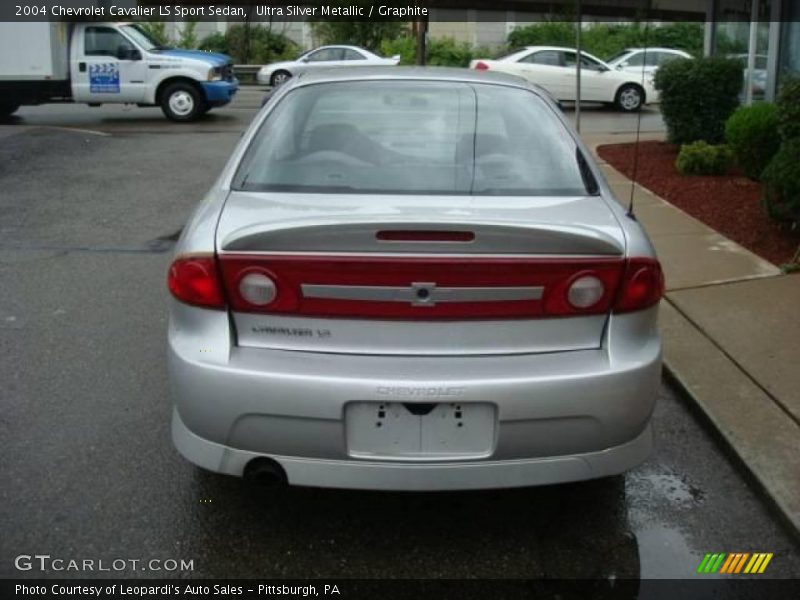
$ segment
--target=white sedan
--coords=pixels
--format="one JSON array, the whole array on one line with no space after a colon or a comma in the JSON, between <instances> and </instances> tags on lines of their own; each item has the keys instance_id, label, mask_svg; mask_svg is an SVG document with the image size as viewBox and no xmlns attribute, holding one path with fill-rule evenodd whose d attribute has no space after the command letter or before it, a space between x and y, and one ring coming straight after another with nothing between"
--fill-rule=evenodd
<instances>
[{"instance_id":1,"label":"white sedan","mask_svg":"<svg viewBox=\"0 0 800 600\"><path fill-rule=\"evenodd\" d=\"M259 83L277 86L292 77L309 70L323 68L365 66L394 66L400 62L400 55L396 55L390 58L383 58L361 47L340 45L332 45L317 48L301 54L296 60L279 62L263 66L256 75Z\"/></svg>"},{"instance_id":2,"label":"white sedan","mask_svg":"<svg viewBox=\"0 0 800 600\"><path fill-rule=\"evenodd\" d=\"M520 76L542 87L558 100L576 101L576 65L577 53L575 49L545 46L531 46L495 60L485 59L475 59L469 64L472 69L501 71ZM614 69L601 60L583 51L581 57L581 101L600 102L614 105L625 112L637 111L645 104L655 98L656 94L649 77Z\"/></svg>"},{"instance_id":3,"label":"white sedan","mask_svg":"<svg viewBox=\"0 0 800 600\"><path fill-rule=\"evenodd\" d=\"M691 59L692 55L684 51L676 49L653 47L651 48L629 48L619 53L607 61L608 65L618 70L624 71L635 74L644 72L653 76L660 66L672 60L685 58L686 59Z\"/></svg>"}]
</instances>

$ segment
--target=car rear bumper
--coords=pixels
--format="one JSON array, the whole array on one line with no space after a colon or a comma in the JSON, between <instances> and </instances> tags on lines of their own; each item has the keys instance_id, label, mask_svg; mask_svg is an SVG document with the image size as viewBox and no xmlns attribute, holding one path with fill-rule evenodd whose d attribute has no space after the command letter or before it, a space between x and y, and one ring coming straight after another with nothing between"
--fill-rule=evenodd
<instances>
[{"instance_id":1,"label":"car rear bumper","mask_svg":"<svg viewBox=\"0 0 800 600\"><path fill-rule=\"evenodd\" d=\"M655 325L656 308L610 318L602 349L498 356L447 356L429 357L353 355L246 348L233 345L227 314L173 303L167 358L176 410L173 427L174 444L187 459L210 470L241 476L248 460L262 455L276 460L285 468L290 484L383 489L456 489L523 486L593 478L622 472L644 459L650 448L649 425L661 373L661 348ZM471 455L433 456L368 456L351 445L347 408L358 402L446 404L450 405L491 404L494 408L494 435L485 451Z\"/></svg>"},{"instance_id":2,"label":"car rear bumper","mask_svg":"<svg viewBox=\"0 0 800 600\"><path fill-rule=\"evenodd\" d=\"M435 463L385 462L361 460L331 460L271 455L285 471L289 483L293 485L336 488L405 491L434 491L507 488L571 482L608 476L624 472L645 460L652 449L652 431L649 422L644 430L631 441L595 452L556 457L499 461L482 461ZM225 474L241 476L248 462L265 454L233 448L201 438L189 430L175 409L172 422L172 437L177 450L188 460L203 468Z\"/></svg>"}]
</instances>

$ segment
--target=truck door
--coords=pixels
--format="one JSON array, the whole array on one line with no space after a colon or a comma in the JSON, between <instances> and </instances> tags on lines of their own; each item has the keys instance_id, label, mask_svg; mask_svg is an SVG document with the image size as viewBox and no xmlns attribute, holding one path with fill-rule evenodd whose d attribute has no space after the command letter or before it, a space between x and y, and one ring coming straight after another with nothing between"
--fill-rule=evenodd
<instances>
[{"instance_id":1,"label":"truck door","mask_svg":"<svg viewBox=\"0 0 800 600\"><path fill-rule=\"evenodd\" d=\"M73 98L76 102L97 103L136 103L145 101L145 83L147 68L142 52L125 36L117 29L108 25L85 25L76 28L73 34L71 58L71 74Z\"/></svg>"}]
</instances>

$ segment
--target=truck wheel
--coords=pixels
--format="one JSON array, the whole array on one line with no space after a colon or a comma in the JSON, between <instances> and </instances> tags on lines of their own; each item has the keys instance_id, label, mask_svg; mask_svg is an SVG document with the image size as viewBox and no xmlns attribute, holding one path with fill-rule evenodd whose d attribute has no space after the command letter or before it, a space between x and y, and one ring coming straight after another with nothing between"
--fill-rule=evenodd
<instances>
[{"instance_id":1,"label":"truck wheel","mask_svg":"<svg viewBox=\"0 0 800 600\"><path fill-rule=\"evenodd\" d=\"M161 102L161 108L167 118L173 121L180 122L187 122L195 120L205 112L205 103L200 92L191 84L182 82L178 82L168 86L163 92Z\"/></svg>"},{"instance_id":2,"label":"truck wheel","mask_svg":"<svg viewBox=\"0 0 800 600\"><path fill-rule=\"evenodd\" d=\"M13 114L20 106L19 104L0 104L0 118L4 118L9 116Z\"/></svg>"}]
</instances>

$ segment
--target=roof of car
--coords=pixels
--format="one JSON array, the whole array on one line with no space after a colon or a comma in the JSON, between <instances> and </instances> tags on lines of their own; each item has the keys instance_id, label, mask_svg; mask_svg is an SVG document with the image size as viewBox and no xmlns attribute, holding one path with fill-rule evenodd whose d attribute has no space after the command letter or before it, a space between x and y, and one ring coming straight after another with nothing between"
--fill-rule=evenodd
<instances>
[{"instance_id":1,"label":"roof of car","mask_svg":"<svg viewBox=\"0 0 800 600\"><path fill-rule=\"evenodd\" d=\"M309 53L313 51L329 48L343 48L355 50L360 51L371 52L364 48L357 46L353 45L337 44L330 44L328 45L320 46L312 49L308 51Z\"/></svg>"},{"instance_id":2,"label":"roof of car","mask_svg":"<svg viewBox=\"0 0 800 600\"><path fill-rule=\"evenodd\" d=\"M626 52L633 52L646 51L650 52L654 51L665 52L669 52L681 54L690 54L683 50L674 48L658 47L631 47L624 50Z\"/></svg>"},{"instance_id":3,"label":"roof of car","mask_svg":"<svg viewBox=\"0 0 800 600\"><path fill-rule=\"evenodd\" d=\"M309 71L289 80L287 84L292 82L296 85L305 85L314 83L367 80L417 80L486 83L491 83L526 88L534 87L520 77L495 71L480 71L462 68L405 66L385 66L361 67L344 67Z\"/></svg>"},{"instance_id":4,"label":"roof of car","mask_svg":"<svg viewBox=\"0 0 800 600\"><path fill-rule=\"evenodd\" d=\"M570 51L575 52L577 48L573 47L549 46L527 46L522 49L525 50L545 50L566 51ZM586 50L581 50L585 53L586 53Z\"/></svg>"},{"instance_id":5,"label":"roof of car","mask_svg":"<svg viewBox=\"0 0 800 600\"><path fill-rule=\"evenodd\" d=\"M527 46L509 56L523 52L534 51L554 51L577 52L577 49L573 47L549 46ZM590 53L586 50L582 48L581 53L584 55L602 62L602 59Z\"/></svg>"}]
</instances>

